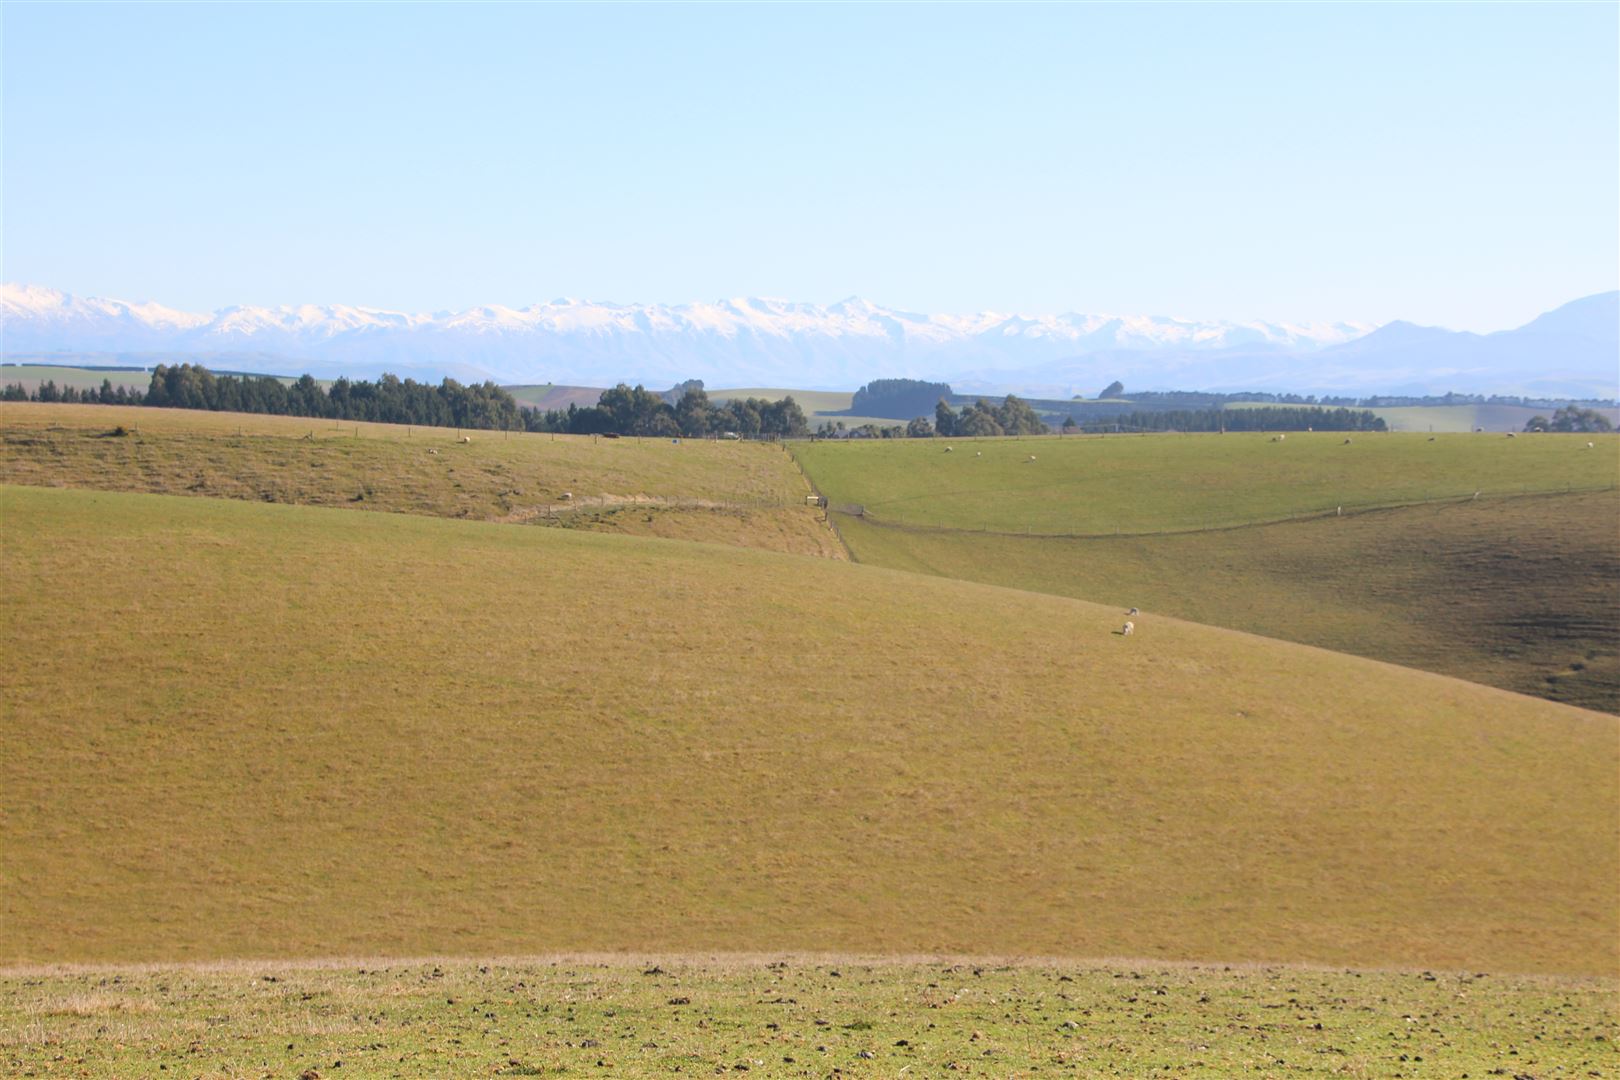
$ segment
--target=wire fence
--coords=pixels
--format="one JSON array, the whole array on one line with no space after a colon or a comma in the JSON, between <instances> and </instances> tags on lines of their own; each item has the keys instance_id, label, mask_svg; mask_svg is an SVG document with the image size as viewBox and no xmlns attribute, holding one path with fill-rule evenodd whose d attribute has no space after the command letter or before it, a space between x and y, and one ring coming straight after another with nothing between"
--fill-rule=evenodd
<instances>
[{"instance_id":1,"label":"wire fence","mask_svg":"<svg viewBox=\"0 0 1620 1080\"><path fill-rule=\"evenodd\" d=\"M978 526L969 523L933 522L891 518L865 504L832 504L829 515L856 517L869 524L895 530L944 534L970 534L1061 539L1089 539L1160 536L1247 529L1298 521L1350 516L1426 505L1467 504L1481 501L1574 494L1620 493L1620 484L1589 486L1566 485L1544 488L1522 487L1442 493L1391 500L1349 500L1305 507L1282 514L1260 517L1220 519L1210 516L1180 524L1157 527L1142 527L1116 521L1111 528L1061 529L1030 523L1021 528L991 527L988 521Z\"/></svg>"}]
</instances>

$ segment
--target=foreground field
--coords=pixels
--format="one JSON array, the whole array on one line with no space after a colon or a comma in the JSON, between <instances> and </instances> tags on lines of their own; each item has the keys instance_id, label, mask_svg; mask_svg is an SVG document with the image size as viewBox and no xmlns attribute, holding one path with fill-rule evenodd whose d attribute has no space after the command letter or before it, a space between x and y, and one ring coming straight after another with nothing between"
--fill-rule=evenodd
<instances>
[{"instance_id":1,"label":"foreground field","mask_svg":"<svg viewBox=\"0 0 1620 1080\"><path fill-rule=\"evenodd\" d=\"M475 431L463 445L456 430L156 408L0 403L0 482L187 495L411 513L724 542L797 553L843 557L837 539L803 502L808 487L784 453L770 446L721 442L617 439Z\"/></svg>"},{"instance_id":2,"label":"foreground field","mask_svg":"<svg viewBox=\"0 0 1620 1080\"><path fill-rule=\"evenodd\" d=\"M1615 489L1620 485L1620 436L1551 435L1521 436L1364 434L1347 439L1342 433L1292 433L1280 444L1261 434L1080 436L1007 439L820 442L793 450L818 490L840 504L860 504L870 516L886 523L1049 535L1101 535L1193 530L1289 519L1297 516L1447 497Z\"/></svg>"},{"instance_id":3,"label":"foreground field","mask_svg":"<svg viewBox=\"0 0 1620 1080\"><path fill-rule=\"evenodd\" d=\"M0 487L0 649L12 662L0 681L0 963L608 950L844 950L1284 961L1612 974L1620 967L1613 930L1620 879L1620 747L1615 718L1369 661L1162 618L1120 637L1118 608L771 552L414 517L200 499Z\"/></svg>"},{"instance_id":4,"label":"foreground field","mask_svg":"<svg viewBox=\"0 0 1620 1080\"><path fill-rule=\"evenodd\" d=\"M1037 1075L1226 1077L1251 1073L1346 1077L1611 1076L1618 1065L1613 981L1271 968L1205 968L1123 964L870 961L852 957L729 960L575 958L428 962L358 961L342 967L257 965L0 972L0 1067L19 1077L245 1076L378 1077L731 1074L774 1076Z\"/></svg>"},{"instance_id":5,"label":"foreground field","mask_svg":"<svg viewBox=\"0 0 1620 1080\"><path fill-rule=\"evenodd\" d=\"M1581 706L1620 713L1620 501L1613 492L1502 498L1408 507L1238 529L1151 536L1070 538L954 532L878 525L858 517L838 516L841 532L859 559L876 565L1077 597L1292 640L1455 676Z\"/></svg>"}]
</instances>

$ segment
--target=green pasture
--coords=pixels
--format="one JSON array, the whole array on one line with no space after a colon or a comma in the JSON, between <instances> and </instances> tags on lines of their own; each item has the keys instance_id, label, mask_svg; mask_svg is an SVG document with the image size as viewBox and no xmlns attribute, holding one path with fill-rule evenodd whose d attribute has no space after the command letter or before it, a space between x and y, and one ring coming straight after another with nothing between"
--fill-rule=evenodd
<instances>
[{"instance_id":1,"label":"green pasture","mask_svg":"<svg viewBox=\"0 0 1620 1080\"><path fill-rule=\"evenodd\" d=\"M1235 529L1139 536L1073 538L962 532L890 526L838 514L839 530L858 560L887 567L1081 598L1145 611L1147 619L1168 615L1366 656L1608 712L1620 709L1620 493L1599 492L1438 503Z\"/></svg>"},{"instance_id":2,"label":"green pasture","mask_svg":"<svg viewBox=\"0 0 1620 1080\"><path fill-rule=\"evenodd\" d=\"M226 500L7 486L0 496L0 680L0 964L530 953L764 951L1135 957L1614 976L1620 969L1613 921L1620 880L1620 730L1614 717L1358 658L1149 614L1124 638L1119 607L759 550L421 517Z\"/></svg>"},{"instance_id":3,"label":"green pasture","mask_svg":"<svg viewBox=\"0 0 1620 1080\"><path fill-rule=\"evenodd\" d=\"M978 960L892 961L854 957L704 958L581 957L474 961L356 960L348 963L0 971L0 1064L11 1076L108 1078L189 1076L392 1077L596 1075L637 1078L694 1075L901 1077L938 1074L1228 1077L1242 1075L1408 1078L1606 1076L1617 1066L1614 980L1515 978L1476 973L1351 971L1277 967L1238 968Z\"/></svg>"},{"instance_id":4,"label":"green pasture","mask_svg":"<svg viewBox=\"0 0 1620 1080\"><path fill-rule=\"evenodd\" d=\"M1231 526L1321 513L1450 497L1615 488L1620 482L1620 436L1550 435L1457 435L1290 433L1282 442L1269 435L1228 433L820 442L796 445L793 451L817 489L835 504L858 504L879 522L969 530L1056 535L1132 534Z\"/></svg>"}]
</instances>

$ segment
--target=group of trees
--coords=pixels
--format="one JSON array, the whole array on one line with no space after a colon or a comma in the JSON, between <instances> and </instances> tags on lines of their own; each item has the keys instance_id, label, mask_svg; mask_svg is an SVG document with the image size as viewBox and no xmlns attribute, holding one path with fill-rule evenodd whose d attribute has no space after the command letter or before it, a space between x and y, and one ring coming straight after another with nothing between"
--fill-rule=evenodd
<instances>
[{"instance_id":1,"label":"group of trees","mask_svg":"<svg viewBox=\"0 0 1620 1080\"><path fill-rule=\"evenodd\" d=\"M86 388L82 389L69 385L58 388L54 380L46 380L31 393L20 383L9 383L0 389L0 401L31 401L53 403L112 404L142 404L144 396L139 390L132 391L123 385L114 387L108 379L104 379L99 389Z\"/></svg>"},{"instance_id":2,"label":"group of trees","mask_svg":"<svg viewBox=\"0 0 1620 1080\"><path fill-rule=\"evenodd\" d=\"M873 380L854 393L849 415L903 419L926 414L939 399L949 400L953 392L948 384L901 378Z\"/></svg>"},{"instance_id":3,"label":"group of trees","mask_svg":"<svg viewBox=\"0 0 1620 1080\"><path fill-rule=\"evenodd\" d=\"M1079 425L1082 431L1092 433L1116 431L1169 431L1192 432L1223 431L1384 431L1388 425L1371 411L1339 408L1263 406L1255 408L1148 411L1138 411L1115 417L1087 421Z\"/></svg>"},{"instance_id":4,"label":"group of trees","mask_svg":"<svg viewBox=\"0 0 1620 1080\"><path fill-rule=\"evenodd\" d=\"M1594 409L1580 407L1576 405L1568 405L1555 411L1551 419L1538 415L1531 418L1524 427L1525 432L1547 431L1558 432L1602 433L1613 431L1615 426L1605 415Z\"/></svg>"},{"instance_id":5,"label":"group of trees","mask_svg":"<svg viewBox=\"0 0 1620 1080\"><path fill-rule=\"evenodd\" d=\"M691 381L664 395L621 384L603 393L596 406L545 411L521 407L509 392L490 382L466 386L448 377L436 386L384 373L376 382L340 378L327 387L307 374L292 382L268 376L218 375L197 364L157 365L145 393L103 380L100 390L58 387L54 381L43 382L31 394L18 382L0 388L0 400L137 405L475 429L544 431L583 434L657 435L697 437L731 431L743 436L800 436L810 433L805 415L794 400L733 399L720 406L710 402L700 381Z\"/></svg>"},{"instance_id":6,"label":"group of trees","mask_svg":"<svg viewBox=\"0 0 1620 1080\"><path fill-rule=\"evenodd\" d=\"M571 404L567 410L525 410L524 425L527 430L590 434L611 434L694 438L729 432L748 437L789 437L809 434L808 422L801 408L790 395L778 401L752 398L734 398L719 406L710 401L700 381L693 380L675 387L675 391L663 394L621 384L603 392L596 405L583 408Z\"/></svg>"},{"instance_id":7,"label":"group of trees","mask_svg":"<svg viewBox=\"0 0 1620 1080\"><path fill-rule=\"evenodd\" d=\"M991 406L982 398L964 408L957 414L943 397L936 403L933 429L938 435L959 437L1046 434L1049 429L1029 404L1013 395L1008 395L1000 406Z\"/></svg>"},{"instance_id":8,"label":"group of trees","mask_svg":"<svg viewBox=\"0 0 1620 1080\"><path fill-rule=\"evenodd\" d=\"M329 419L481 429L520 429L523 425L520 408L511 395L491 382L466 386L449 377L434 385L384 374L376 381L337 379L328 388L307 374L290 382L267 376L217 375L198 365L185 364L169 366L159 364L154 371L143 405L270 414Z\"/></svg>"}]
</instances>

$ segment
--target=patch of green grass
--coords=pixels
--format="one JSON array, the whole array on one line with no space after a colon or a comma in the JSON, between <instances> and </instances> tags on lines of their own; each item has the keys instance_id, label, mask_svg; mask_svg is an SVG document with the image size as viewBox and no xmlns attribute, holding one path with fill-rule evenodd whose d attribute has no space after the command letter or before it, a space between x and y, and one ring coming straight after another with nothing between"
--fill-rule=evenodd
<instances>
[{"instance_id":1,"label":"patch of green grass","mask_svg":"<svg viewBox=\"0 0 1620 1080\"><path fill-rule=\"evenodd\" d=\"M1076 597L1202 622L1362 655L1587 707L1620 713L1620 501L1611 493L1517 497L1419 506L1237 529L1183 534L1086 538L1030 537L891 527L839 514L839 528L859 560L877 565Z\"/></svg>"},{"instance_id":2,"label":"patch of green grass","mask_svg":"<svg viewBox=\"0 0 1620 1080\"><path fill-rule=\"evenodd\" d=\"M1121 638L1118 607L754 550L416 517L149 495L3 487L0 499L0 821L0 963L376 955L491 955L567 950L818 950L1214 959L1616 974L1615 897L1620 890L1620 731L1615 718L1351 657L1156 616Z\"/></svg>"},{"instance_id":3,"label":"patch of green grass","mask_svg":"<svg viewBox=\"0 0 1620 1080\"><path fill-rule=\"evenodd\" d=\"M899 524L1051 535L1090 535L1185 530L1269 521L1336 509L1393 505L1449 496L1616 488L1620 481L1620 436L1546 435L1508 439L1500 435L1436 436L1388 434L1292 433L1281 443L1261 434L1218 434L821 442L796 446L793 450L816 487L836 504L860 504L876 519Z\"/></svg>"},{"instance_id":4,"label":"patch of green grass","mask_svg":"<svg viewBox=\"0 0 1620 1080\"><path fill-rule=\"evenodd\" d=\"M887 1077L944 1074L1228 1077L1241 1074L1426 1078L1608 1075L1615 1068L1616 986L1612 980L1527 979L1474 974L1108 964L886 961L791 956L776 960L548 958L462 962L357 961L343 966L250 965L0 973L0 1064L17 1077L69 1075L90 1078L181 1075L366 1076L746 1075Z\"/></svg>"}]
</instances>

